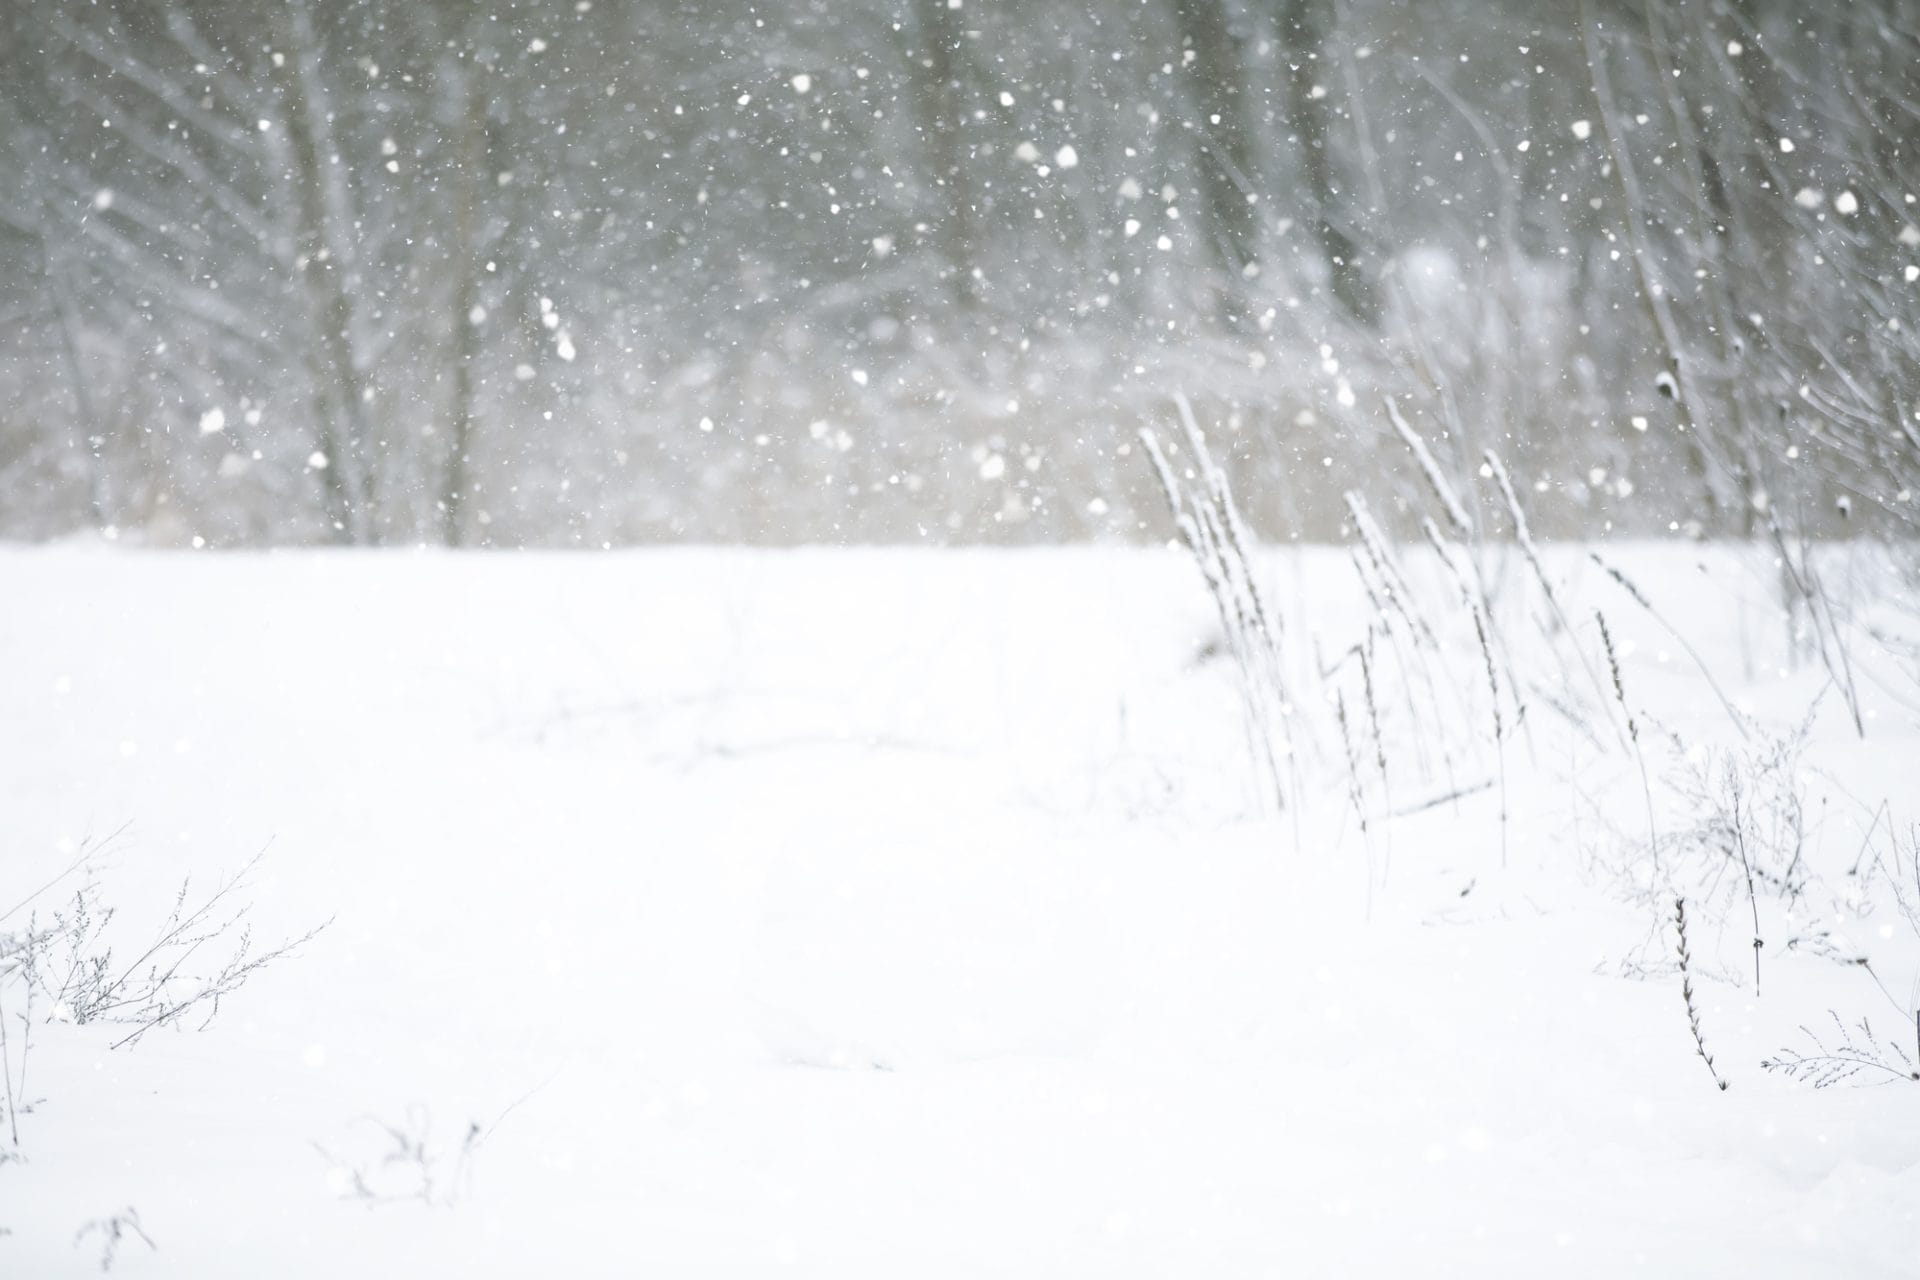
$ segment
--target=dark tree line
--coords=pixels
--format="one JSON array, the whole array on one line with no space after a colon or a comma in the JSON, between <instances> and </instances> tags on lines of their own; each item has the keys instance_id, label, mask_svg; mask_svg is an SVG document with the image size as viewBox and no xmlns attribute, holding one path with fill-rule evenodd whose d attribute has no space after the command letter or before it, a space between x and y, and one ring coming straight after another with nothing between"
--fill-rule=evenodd
<instances>
[{"instance_id":1,"label":"dark tree line","mask_svg":"<svg viewBox=\"0 0 1920 1280\"><path fill-rule=\"evenodd\" d=\"M596 544L654 538L989 539L1131 536L1159 525L1131 438L1184 391L1225 444L1257 522L1274 536L1332 536L1344 486L1392 491L1417 483L1385 417L1390 396L1463 476L1493 446L1532 484L1544 530L1726 533L1911 529L1920 477L1920 207L1920 24L1901 0L1812 5L1790 0L1148 0L878 0L752 5L723 0L14 0L0 14L0 382L0 536L52 536L91 525L156 540Z\"/></svg>"}]
</instances>

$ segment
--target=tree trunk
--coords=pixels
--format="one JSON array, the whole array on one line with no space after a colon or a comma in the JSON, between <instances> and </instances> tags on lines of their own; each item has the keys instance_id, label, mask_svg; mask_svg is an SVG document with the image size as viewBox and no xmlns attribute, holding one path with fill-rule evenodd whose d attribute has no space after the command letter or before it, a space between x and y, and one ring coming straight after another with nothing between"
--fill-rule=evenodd
<instances>
[{"instance_id":1,"label":"tree trunk","mask_svg":"<svg viewBox=\"0 0 1920 1280\"><path fill-rule=\"evenodd\" d=\"M89 512L96 527L103 528L109 523L104 461L95 448L96 438L104 443L105 427L91 394L80 356L79 339L79 319L71 290L43 236L41 245L43 275L56 317L64 360L69 374L75 410L72 447L80 457L85 471Z\"/></svg>"},{"instance_id":2,"label":"tree trunk","mask_svg":"<svg viewBox=\"0 0 1920 1280\"><path fill-rule=\"evenodd\" d=\"M944 263L943 272L956 306L967 313L980 301L974 271L976 237L973 194L968 179L969 158L962 133L964 122L957 59L964 35L957 10L949 7L948 0L913 0L918 37L918 57L911 60L912 98L916 117L923 133L937 197L931 221Z\"/></svg>"},{"instance_id":3,"label":"tree trunk","mask_svg":"<svg viewBox=\"0 0 1920 1280\"><path fill-rule=\"evenodd\" d=\"M1683 451L1691 477L1708 508L1706 524L1716 526L1722 507L1696 389L1696 380L1686 348L1670 306L1666 284L1656 270L1643 221L1648 207L1622 130L1602 45L1592 16L1590 0L1580 0L1579 21L1597 115L1618 186L1629 254L1638 278L1638 293L1659 347L1655 353L1673 381L1671 392L1679 425L1686 438Z\"/></svg>"},{"instance_id":4,"label":"tree trunk","mask_svg":"<svg viewBox=\"0 0 1920 1280\"><path fill-rule=\"evenodd\" d=\"M1329 90L1332 68L1324 55L1326 29L1321 0L1280 0L1279 19L1288 53L1288 110L1312 207L1310 217L1318 248L1329 273L1332 296L1340 309L1352 320L1371 328L1381 316L1378 290L1363 257L1361 247L1346 229L1330 146Z\"/></svg>"},{"instance_id":5,"label":"tree trunk","mask_svg":"<svg viewBox=\"0 0 1920 1280\"><path fill-rule=\"evenodd\" d=\"M317 36L303 0L288 5L288 40L292 73L286 79L287 115L299 212L300 273L314 335L308 358L315 377L327 515L336 541L354 545L374 540L370 506L366 381L356 359L353 332L355 311L351 295L352 227L343 224L346 180L337 151Z\"/></svg>"},{"instance_id":6,"label":"tree trunk","mask_svg":"<svg viewBox=\"0 0 1920 1280\"><path fill-rule=\"evenodd\" d=\"M442 540L447 546L460 546L466 538L466 513L471 497L471 453L475 423L475 366L480 354L481 329L474 313L479 303L484 211L486 144L485 102L474 85L471 69L449 63L448 74L457 79L450 123L457 140L453 156L453 208L447 255L452 281L450 315L451 331L450 392L447 413L447 449L439 506Z\"/></svg>"},{"instance_id":7,"label":"tree trunk","mask_svg":"<svg viewBox=\"0 0 1920 1280\"><path fill-rule=\"evenodd\" d=\"M1236 324L1245 317L1243 281L1257 274L1260 249L1257 182L1250 138L1248 70L1243 51L1244 37L1235 31L1228 0L1175 0L1174 10L1183 41L1192 58L1187 64L1187 91L1196 115L1189 123L1199 149L1199 168L1211 249L1221 274L1220 303L1224 316Z\"/></svg>"}]
</instances>

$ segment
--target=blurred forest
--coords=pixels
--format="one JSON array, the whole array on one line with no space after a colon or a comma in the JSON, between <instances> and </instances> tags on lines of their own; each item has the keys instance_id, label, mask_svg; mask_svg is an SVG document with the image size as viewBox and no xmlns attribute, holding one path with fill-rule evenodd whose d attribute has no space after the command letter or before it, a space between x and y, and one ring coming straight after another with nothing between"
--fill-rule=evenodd
<instances>
[{"instance_id":1,"label":"blurred forest","mask_svg":"<svg viewBox=\"0 0 1920 1280\"><path fill-rule=\"evenodd\" d=\"M1782 512L1803 532L1912 532L1920 474L1920 5L1898 0L243 0L5 0L0 23L0 538L49 538L94 528L150 544L385 543L587 546L645 541L1035 541L1163 536L1167 520L1134 434L1189 396L1261 533L1290 540L1338 536L1344 487L1367 487L1383 520L1424 482L1393 415L1465 481L1494 447L1524 484L1541 533L1749 535Z\"/></svg>"}]
</instances>

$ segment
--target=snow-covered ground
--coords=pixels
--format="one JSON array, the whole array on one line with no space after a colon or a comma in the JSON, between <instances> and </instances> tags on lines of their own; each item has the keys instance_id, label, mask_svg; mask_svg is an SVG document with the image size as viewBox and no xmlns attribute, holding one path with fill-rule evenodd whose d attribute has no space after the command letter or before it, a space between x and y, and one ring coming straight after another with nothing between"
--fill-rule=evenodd
<instances>
[{"instance_id":1,"label":"snow-covered ground","mask_svg":"<svg viewBox=\"0 0 1920 1280\"><path fill-rule=\"evenodd\" d=\"M1130 1275L1913 1276L1920 1238L1920 1085L1815 1089L1758 1065L1835 1011L1908 1046L1920 946L1881 873L1915 818L1920 746L1900 681L1861 646L1864 741L1829 691L1792 780L1804 799L1806 887L1791 901L1761 892L1765 979L1754 992L1746 890L1716 871L1694 919L1695 1003L1726 1092L1695 1054L1660 887L1640 866L1647 823L1634 756L1540 708L1507 745L1509 823L1497 786L1405 815L1443 791L1400 740L1362 832L1337 741L1305 754L1297 809L1263 817L1250 788L1229 663L1199 657L1215 619L1192 566L1168 550L156 555L65 548L0 552L0 911L57 874L91 838L95 863L28 907L45 918L90 874L130 939L266 847L245 891L260 942L332 926L226 1000L214 1021L109 1050L125 1027L38 1022L28 1041L19 1162L0 1165L0 1274L38 1279L97 1271L106 1234L82 1228L133 1210L154 1247L124 1236L113 1269L128 1276ZM1797 725L1828 678L1818 662L1790 663L1762 560L1678 545L1618 554L1766 736ZM1700 753L1734 746L1730 719L1671 636L1570 552L1554 558L1569 598L1603 600L1647 739L1670 728ZM1346 552L1277 556L1269 568L1303 666L1331 663L1360 625ZM1663 839L1690 820L1672 782L1687 752L1647 750ZM1491 783L1486 754L1458 761L1461 787ZM1442 682L1477 678L1471 650ZM1593 656L1591 613L1570 611ZM9 1003L12 1073L23 1048Z\"/></svg>"}]
</instances>

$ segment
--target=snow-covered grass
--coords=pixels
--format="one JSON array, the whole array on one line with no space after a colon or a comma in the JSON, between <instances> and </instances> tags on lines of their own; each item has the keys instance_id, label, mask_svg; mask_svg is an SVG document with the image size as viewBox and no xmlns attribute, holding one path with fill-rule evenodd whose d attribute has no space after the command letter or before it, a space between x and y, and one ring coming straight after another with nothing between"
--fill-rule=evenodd
<instances>
[{"instance_id":1,"label":"snow-covered grass","mask_svg":"<svg viewBox=\"0 0 1920 1280\"><path fill-rule=\"evenodd\" d=\"M0 1275L91 1274L119 1221L114 1272L129 1275L1144 1275L1911 1275L1920 1192L1920 1086L1882 1074L1819 1090L1761 1061L1837 1039L1832 1013L1912 1052L1920 941L1914 929L1915 686L1860 639L1862 740L1816 662L1791 660L1764 556L1675 544L1605 549L1661 611L1656 621L1574 549L1544 552L1571 635L1526 605L1527 566L1490 562L1516 691L1497 759L1471 622L1437 616L1432 690L1398 701L1392 636L1375 632L1375 708L1340 661L1372 617L1344 550L1262 557L1261 584L1287 629L1300 738L1292 807L1266 813L1231 661L1204 657L1218 617L1185 557L1164 551L649 551L608 555L286 554L194 558L63 549L0 552L0 911L59 873L93 838L94 858L0 928L48 919L89 876L130 940L164 923L185 877L210 890L265 848L242 888L257 949L334 924L225 998L217 1015L110 1050L126 1028L35 1020L14 1161L0 1169ZM1676 893L1687 897L1692 1005L1726 1092L1697 1057L1672 929ZM1604 609L1626 703L1610 709L1570 656L1575 646L1611 686L1593 606ZM1740 711L1730 716L1674 636L1684 636ZM1317 699L1338 686L1347 702L1347 746ZM17 983L0 978L18 1080ZM1624 740L1633 713L1649 782Z\"/></svg>"}]
</instances>

